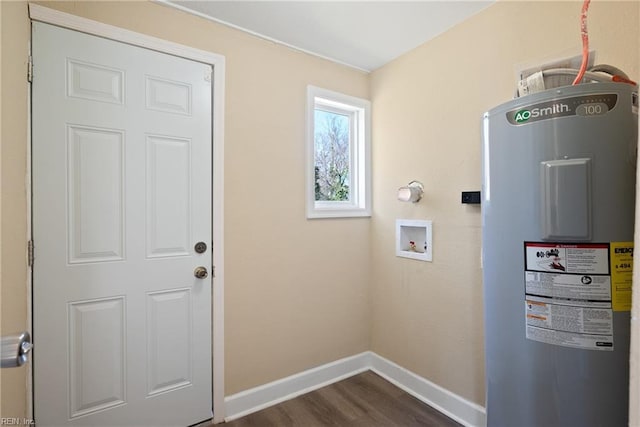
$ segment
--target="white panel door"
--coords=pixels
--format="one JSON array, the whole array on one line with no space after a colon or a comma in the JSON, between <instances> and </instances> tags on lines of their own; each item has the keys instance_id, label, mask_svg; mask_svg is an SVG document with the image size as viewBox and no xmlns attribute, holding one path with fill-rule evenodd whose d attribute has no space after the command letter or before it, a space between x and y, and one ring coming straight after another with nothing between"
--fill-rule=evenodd
<instances>
[{"instance_id":1,"label":"white panel door","mask_svg":"<svg viewBox=\"0 0 640 427\"><path fill-rule=\"evenodd\" d=\"M38 426L187 426L212 417L211 335L211 277L195 278L196 267L211 269L211 116L211 67L204 64L36 22L33 27L34 80L33 90L33 228L35 259L33 270L34 349L34 412ZM194 250L198 241L208 245L204 254Z\"/></svg>"}]
</instances>

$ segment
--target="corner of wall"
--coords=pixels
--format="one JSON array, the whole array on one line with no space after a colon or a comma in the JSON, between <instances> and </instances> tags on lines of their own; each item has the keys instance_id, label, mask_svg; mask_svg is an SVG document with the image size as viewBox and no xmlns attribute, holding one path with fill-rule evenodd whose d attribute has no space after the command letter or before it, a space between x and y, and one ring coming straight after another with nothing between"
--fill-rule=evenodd
<instances>
[{"instance_id":1,"label":"corner of wall","mask_svg":"<svg viewBox=\"0 0 640 427\"><path fill-rule=\"evenodd\" d=\"M0 303L1 323L0 334L5 335L19 333L27 329L27 268L26 258L27 212L26 187L28 122L28 84L26 78L26 68L30 35L30 26L27 3L23 1L17 2L0 2L0 32L0 51L2 56L0 78L2 107L0 109L1 118L0 175L0 234L2 238L0 249ZM1 370L0 414L5 417L27 418L27 367Z\"/></svg>"}]
</instances>

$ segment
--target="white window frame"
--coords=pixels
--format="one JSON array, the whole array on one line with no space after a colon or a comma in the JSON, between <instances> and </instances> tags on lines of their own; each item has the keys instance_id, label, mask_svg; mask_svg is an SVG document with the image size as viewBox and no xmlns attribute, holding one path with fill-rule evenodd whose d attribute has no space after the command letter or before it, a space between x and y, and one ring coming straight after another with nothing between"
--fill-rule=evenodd
<instances>
[{"instance_id":1,"label":"white window frame","mask_svg":"<svg viewBox=\"0 0 640 427\"><path fill-rule=\"evenodd\" d=\"M306 215L308 219L324 218L371 217L371 107L370 101L309 85L307 89L307 144ZM350 141L349 146L350 152L349 189L350 201L315 201L315 112L316 108L348 116L350 120Z\"/></svg>"}]
</instances>

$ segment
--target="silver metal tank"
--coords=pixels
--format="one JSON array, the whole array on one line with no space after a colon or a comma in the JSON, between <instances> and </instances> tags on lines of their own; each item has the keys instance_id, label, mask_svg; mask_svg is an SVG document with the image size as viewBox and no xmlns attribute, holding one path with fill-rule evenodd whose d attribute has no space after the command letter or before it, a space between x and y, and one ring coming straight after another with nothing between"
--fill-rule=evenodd
<instances>
[{"instance_id":1,"label":"silver metal tank","mask_svg":"<svg viewBox=\"0 0 640 427\"><path fill-rule=\"evenodd\" d=\"M637 87L620 83L591 83L553 89L512 100L485 113L483 123L482 245L486 351L487 423L489 427L513 427L626 426L628 422L628 396L631 276L632 271L638 107Z\"/></svg>"}]
</instances>

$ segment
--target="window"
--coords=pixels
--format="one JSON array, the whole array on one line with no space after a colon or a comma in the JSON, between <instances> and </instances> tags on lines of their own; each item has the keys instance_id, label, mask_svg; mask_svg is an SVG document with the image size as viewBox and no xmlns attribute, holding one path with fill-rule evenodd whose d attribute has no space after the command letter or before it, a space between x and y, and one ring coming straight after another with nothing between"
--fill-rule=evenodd
<instances>
[{"instance_id":1,"label":"window","mask_svg":"<svg viewBox=\"0 0 640 427\"><path fill-rule=\"evenodd\" d=\"M307 92L307 218L362 217L371 216L370 131L370 101L315 87L309 86Z\"/></svg>"}]
</instances>

